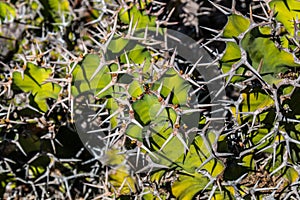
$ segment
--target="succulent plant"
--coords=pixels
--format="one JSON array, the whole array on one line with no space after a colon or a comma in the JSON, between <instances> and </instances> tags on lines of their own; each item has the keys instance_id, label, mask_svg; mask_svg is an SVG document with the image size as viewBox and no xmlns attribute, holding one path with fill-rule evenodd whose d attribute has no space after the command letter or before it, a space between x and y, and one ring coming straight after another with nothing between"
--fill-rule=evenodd
<instances>
[{"instance_id":1,"label":"succulent plant","mask_svg":"<svg viewBox=\"0 0 300 200\"><path fill-rule=\"evenodd\" d=\"M298 159L296 155L299 143L297 135L297 109L287 104L295 101L297 90L298 71L299 63L293 44L297 39L295 34L299 28L296 18L297 13L296 8L300 4L296 1L271 1L262 8L265 14L265 18L258 18L258 23L254 20L257 16L251 14L249 19L234 11L228 18L228 22L223 31L223 36L227 43L227 47L221 61L222 69L227 78L226 83L231 89L239 93L232 105L232 115L235 119L231 124L232 130L227 137L235 138L230 145L236 156L234 163L245 163L241 165L249 170L240 172L240 176L245 175L244 180L253 180L254 182L241 190L237 188L235 192L240 194L244 198L260 198L269 196L275 198L282 198L286 195L291 196L296 195L289 191L293 184L298 181ZM269 179L269 184L264 184L258 179L262 177ZM230 166L233 170L239 166ZM239 185L244 185L246 181L242 181Z\"/></svg>"},{"instance_id":2,"label":"succulent plant","mask_svg":"<svg viewBox=\"0 0 300 200\"><path fill-rule=\"evenodd\" d=\"M60 0L42 1L22 1L0 2L0 35L1 45L6 46L0 54L0 117L0 170L0 193L5 197L19 198L23 197L69 199L79 198L122 199L276 199L299 198L299 107L296 102L299 97L299 23L298 18L300 3L296 0L279 0L252 2L249 11L241 8L245 3L238 5L233 0L229 7L225 1L200 1L198 9L190 9L197 4L193 1L185 2L175 1L167 5L162 2L150 1L107 1L68 1ZM227 24L220 30L199 26L203 15L217 10L227 18ZM189 37L198 37L204 30L214 33L210 39L197 42ZM222 42L227 46L221 53L213 46ZM179 17L183 22L173 22L174 16ZM173 3L179 6L174 8Z\"/></svg>"}]
</instances>

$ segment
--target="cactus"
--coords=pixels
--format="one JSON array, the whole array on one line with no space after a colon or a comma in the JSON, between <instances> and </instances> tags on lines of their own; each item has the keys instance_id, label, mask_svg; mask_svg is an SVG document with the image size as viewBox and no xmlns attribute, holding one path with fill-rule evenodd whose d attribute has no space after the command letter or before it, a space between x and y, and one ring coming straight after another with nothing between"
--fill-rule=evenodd
<instances>
[{"instance_id":1,"label":"cactus","mask_svg":"<svg viewBox=\"0 0 300 200\"><path fill-rule=\"evenodd\" d=\"M245 163L241 166L247 167L249 171L241 171L240 174L246 181L254 178L254 182L240 190L235 188L235 192L245 198L260 198L264 197L283 198L285 194L291 196L296 195L288 190L298 179L298 159L296 155L299 143L297 136L297 110L295 106L292 108L285 103L296 101L289 98L297 96L297 68L299 64L296 53L291 43L298 28L297 22L292 20L292 17L297 15L295 10L289 7L296 7L300 4L295 1L272 1L265 5L271 11L262 22L255 22L252 15L248 18L238 13L233 12L226 26L223 31L223 36L227 43L227 47L221 61L221 66L223 71L227 76L226 84L239 92L238 99L232 105L232 115L235 119L233 122L233 130L228 137L232 137L231 141L230 148L235 148L234 152L236 156L233 163ZM260 177L265 177L270 180L269 184L262 184L259 180ZM243 29L239 29L233 28L242 23L247 24ZM249 160L247 164L244 160L247 156ZM240 167L236 166L231 166L233 170ZM240 185L246 184L242 179ZM267 188L273 188L270 192ZM272 18L274 21L267 21ZM293 77L288 76L293 73Z\"/></svg>"},{"instance_id":2,"label":"cactus","mask_svg":"<svg viewBox=\"0 0 300 200\"><path fill-rule=\"evenodd\" d=\"M216 34L209 40L201 40L199 44L182 33L171 31L172 26L183 32L182 23L174 22L172 16L184 17L183 21L188 21L192 13L179 14L187 9L189 2L173 10L163 3L154 1L122 1L120 6L114 6L111 1L42 1L9 2L0 2L0 18L2 31L0 37L8 47L1 52L0 97L1 104L0 115L0 146L1 158L0 193L5 196L66 199L80 198L143 199L268 199L299 198L298 190L299 170L299 107L296 102L299 97L299 36L299 26L298 17L300 5L296 0L274 0L266 2L253 2L248 15L237 11L239 5L232 1L231 9L212 1L202 2L226 15L227 22L222 31L196 25L195 21L191 22L197 33L190 33L194 37L203 30ZM222 53L210 48L213 42L225 42L226 48Z\"/></svg>"},{"instance_id":3,"label":"cactus","mask_svg":"<svg viewBox=\"0 0 300 200\"><path fill-rule=\"evenodd\" d=\"M122 49L119 50L120 54L117 61L105 61L112 64L102 66L100 62L101 56L93 54L86 55L83 59L81 67L79 65L74 70L73 76L75 81L74 91L80 90L80 94L87 92L94 95L94 98L99 99L100 103L104 106L103 113L108 111L109 115L99 115L104 117L100 119L100 127L90 127L81 129L82 121L75 125L82 132L81 136L85 141L87 137L85 133L89 131L98 134L103 130L107 130L100 138L109 138L106 142L115 144L119 140L128 140L129 144L126 143L114 150L110 149L105 153L105 164L114 165L118 164L120 169L117 173L123 173L124 167L120 164L125 164L134 167L138 173L155 171L154 168L161 168L165 169L177 166L183 167L183 162L188 162L184 155L191 157L190 152L190 146L198 129L200 118L206 118L202 113L206 109L197 109L198 101L195 97L198 97L200 93L205 97L205 91L195 82L185 77L186 73L172 63L176 52L166 60L161 53L157 53L153 57L154 51L138 44L134 44L128 39L116 36L112 39L108 45L108 49L117 53L115 43L124 44ZM91 151L95 154L102 144L94 146L96 138L96 135L92 141L86 140L86 146L92 145ZM83 115L88 119L89 111L84 115L85 110L81 110L80 116L75 116L75 121ZM120 157L116 164L116 156L126 150L125 157ZM137 34L141 39L145 33L137 28ZM193 68L190 67L185 70L193 75ZM123 49L128 45L134 48L124 51ZM134 7L127 12L132 13L138 8ZM191 88L194 86L199 88L197 93ZM195 166L188 166L192 172ZM150 35L151 27L148 27L148 34ZM135 27L139 27L139 22L137 22ZM93 100L89 103L94 103L97 101ZM129 158L132 153L134 158ZM110 154L112 150L115 154ZM142 165L140 162L148 164ZM199 142L203 139L198 138ZM160 33L165 30L159 30ZM133 38L138 36L132 35ZM81 76L85 73L85 77ZM105 127L109 127L108 131ZM84 81L83 79L91 81Z\"/></svg>"}]
</instances>

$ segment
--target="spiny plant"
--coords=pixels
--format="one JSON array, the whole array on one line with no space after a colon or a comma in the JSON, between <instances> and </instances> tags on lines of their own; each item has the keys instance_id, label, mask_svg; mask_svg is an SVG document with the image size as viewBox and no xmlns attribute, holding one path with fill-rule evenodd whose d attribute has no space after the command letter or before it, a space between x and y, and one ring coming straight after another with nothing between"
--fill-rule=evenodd
<instances>
[{"instance_id":1,"label":"spiny plant","mask_svg":"<svg viewBox=\"0 0 300 200\"><path fill-rule=\"evenodd\" d=\"M299 162L298 149L300 143L298 137L298 110L295 105L298 91L298 71L299 63L297 49L298 32L299 26L297 9L300 5L298 1L271 1L267 3L261 3L261 8L265 16L258 16L250 12L249 17L243 16L234 9L226 10L218 6L225 14L229 15L227 24L222 32L222 38L217 38L226 42L226 49L220 61L220 65L226 79L226 85L232 95L231 105L232 119L228 124L230 128L226 134L229 140L229 151L235 154L235 157L230 158L228 171L234 171L236 175L243 177L238 184L244 188L234 188L235 194L244 198L289 198L293 197L297 198L298 194L293 188L297 188L299 173ZM265 181L260 180L263 177Z\"/></svg>"},{"instance_id":2,"label":"spiny plant","mask_svg":"<svg viewBox=\"0 0 300 200\"><path fill-rule=\"evenodd\" d=\"M100 145L105 146L104 158L99 157L105 164L118 166L113 169L115 177L124 172L131 173L123 166L130 166L136 169L137 173L142 173L146 171L148 175L157 168L175 168L188 170L193 174L198 164L188 163L190 159L194 159L190 148L196 134L201 131L198 127L203 127L208 123L204 111L208 110L209 104L204 104L209 98L204 86L199 83L200 79L196 71L197 63L193 65L183 63L179 66L176 56L176 50L171 52L165 47L160 50L153 48L153 44L165 42L156 40L152 41L151 32L162 34L163 29L150 27L153 19L140 13L136 5L131 5L129 10L121 10L118 15L123 23L128 25L128 32L119 34L115 30L115 35L106 43L98 45L108 47L107 51L112 51L111 57L118 58L101 63L101 59L107 56L90 54L83 59L82 66L78 65L73 71L74 85L75 102L76 98L80 99L80 105L84 100L85 106L74 105L74 110L79 109L78 115L74 117L77 130L94 155L102 154ZM198 159L204 161L210 150L210 145L205 135L197 136L197 141L207 148ZM203 170L215 170L217 161L212 157L203 163ZM136 188L128 182L128 189L121 178L114 187L124 186L119 192L129 191L134 192ZM158 170L159 172L153 176L158 181L169 170ZM143 185L138 185L144 190L150 190ZM146 29L137 29L146 25ZM88 99L92 93L94 99ZM133 44L132 39L139 42ZM209 137L213 143L215 138ZM91 114L94 106L94 115ZM199 175L199 180L204 176ZM217 164L217 168L223 165ZM106 144L102 144L104 139ZM143 19L142 24L139 22Z\"/></svg>"},{"instance_id":3,"label":"spiny plant","mask_svg":"<svg viewBox=\"0 0 300 200\"><path fill-rule=\"evenodd\" d=\"M71 100L71 91L68 90L71 85L69 73L70 65L79 60L91 43L90 39L81 37L86 30L82 25L101 18L102 11L96 9L108 6L105 2L89 3L85 2L53 1L16 1L12 2L0 2L1 30L1 65L0 69L1 73L0 79L1 91L0 95L1 105L0 139L1 159L0 191L2 198L42 198L69 199L87 196L96 196L97 190L90 186L87 191L85 184L94 184L96 179L102 176L101 168L97 161L85 162L91 159L90 154L86 151L77 135L71 128L70 110Z\"/></svg>"},{"instance_id":4,"label":"spiny plant","mask_svg":"<svg viewBox=\"0 0 300 200\"><path fill-rule=\"evenodd\" d=\"M298 20L299 2L295 0L275 0L266 2L253 2L246 16L238 12L234 0L229 8L210 1L211 10L216 9L227 16L227 23L221 31L203 27L199 27L215 34L209 41L200 41L200 46L208 51L214 59L202 58L188 47L197 59L189 60L181 54L179 48L166 48L169 40L185 43L179 34L172 36L166 28L175 27L178 22L170 21L175 11L161 2L149 1L119 2L118 6L111 1L90 2L86 1L48 1L0 2L1 38L7 44L1 55L1 141L1 192L7 197L24 197L68 199L78 198L119 199L133 198L144 199L226 199L299 198L298 186L299 172L298 107L297 103L299 79L298 72L299 24ZM197 71L197 66L207 66L211 70L219 62L220 71L208 79L204 70ZM226 49L222 54L209 48L212 42L226 42ZM225 84L217 91L211 91L210 84L217 80ZM228 98L215 100L222 91L227 91ZM224 127L213 129L215 122L221 122Z\"/></svg>"}]
</instances>

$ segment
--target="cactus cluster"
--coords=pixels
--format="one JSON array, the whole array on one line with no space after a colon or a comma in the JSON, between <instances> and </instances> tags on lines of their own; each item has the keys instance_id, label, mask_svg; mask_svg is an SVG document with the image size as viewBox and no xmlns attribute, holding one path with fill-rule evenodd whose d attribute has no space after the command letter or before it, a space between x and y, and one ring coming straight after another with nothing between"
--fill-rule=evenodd
<instances>
[{"instance_id":1,"label":"cactus cluster","mask_svg":"<svg viewBox=\"0 0 300 200\"><path fill-rule=\"evenodd\" d=\"M299 123L296 105L298 89L298 71L299 63L296 46L298 35L299 24L297 19L298 13L296 8L300 6L298 1L271 1L261 7L264 16L257 16L251 12L247 18L234 10L230 10L231 14L228 18L228 22L222 33L222 40L226 41L226 49L220 61L220 65L226 78L226 86L231 93L237 93L231 96L232 118L228 124L231 128L227 136L231 142L228 146L228 150L236 155L234 159L230 159L231 169L240 170L240 184L244 189L235 189L236 194L244 198L259 198L263 197L282 198L298 198L297 185L299 174L299 158L298 154L299 143L297 127ZM226 14L229 10L223 10Z\"/></svg>"},{"instance_id":2,"label":"cactus cluster","mask_svg":"<svg viewBox=\"0 0 300 200\"><path fill-rule=\"evenodd\" d=\"M245 2L232 0L229 6L227 1L176 1L168 2L147 0L129 1L108 1L27 0L0 2L0 45L3 49L0 53L0 195L4 198L109 199L300 199L299 188L299 106L297 102L299 95L299 16L300 4L298 0L280 0ZM214 12L228 21L219 29L203 26L203 20Z\"/></svg>"}]
</instances>

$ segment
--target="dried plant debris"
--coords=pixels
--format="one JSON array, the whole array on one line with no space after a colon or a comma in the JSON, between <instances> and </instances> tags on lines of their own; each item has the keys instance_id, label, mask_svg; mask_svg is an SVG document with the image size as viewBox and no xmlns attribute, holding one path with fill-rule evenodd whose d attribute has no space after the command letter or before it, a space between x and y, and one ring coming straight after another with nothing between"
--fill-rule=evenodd
<instances>
[{"instance_id":1,"label":"dried plant debris","mask_svg":"<svg viewBox=\"0 0 300 200\"><path fill-rule=\"evenodd\" d=\"M300 108L297 102L299 98L299 20L300 2L295 0L247 1L238 0L226 1L189 1L165 1L143 0L128 1L44 0L0 1L0 194L3 199L228 199L300 199L299 188Z\"/></svg>"}]
</instances>

